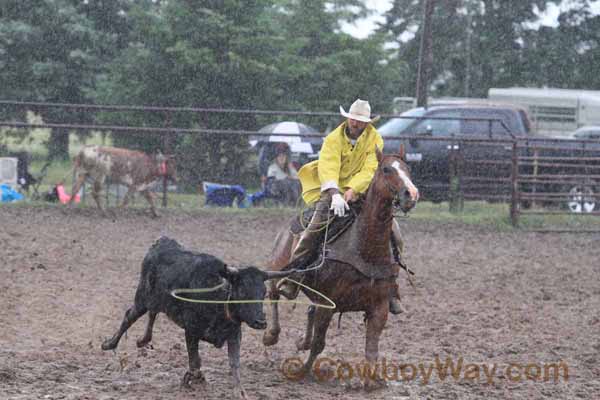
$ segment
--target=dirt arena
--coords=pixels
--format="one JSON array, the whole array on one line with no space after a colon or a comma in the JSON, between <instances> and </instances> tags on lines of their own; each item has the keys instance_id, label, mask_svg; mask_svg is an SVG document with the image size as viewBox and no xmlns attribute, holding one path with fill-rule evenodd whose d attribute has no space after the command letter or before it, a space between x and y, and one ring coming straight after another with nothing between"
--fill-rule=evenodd
<instances>
[{"instance_id":1,"label":"dirt arena","mask_svg":"<svg viewBox=\"0 0 600 400\"><path fill-rule=\"evenodd\" d=\"M265 352L259 332L244 325L242 347L242 378L250 399L599 399L600 391L600 235L509 233L477 227L425 223L409 219L401 222L406 238L408 264L417 272L416 289L412 289L403 275L400 279L407 314L391 316L380 343L380 355L386 360L387 388L371 392L362 390L359 376L365 333L362 314L345 314L338 329L337 316L329 331L322 365L335 377L321 381L311 377L298 382L287 379L282 372L285 359L307 356L296 351L294 343L305 325L305 307L282 306L282 334L279 344ZM201 342L201 355L208 388L181 389L179 383L188 366L183 332L163 315L157 319L152 347L137 350L134 340L143 333L146 316L133 326L115 351L101 352L100 343L113 334L132 302L142 259L150 245L161 235L170 236L189 248L213 254L232 264L264 265L277 230L292 213L284 211L242 213L210 210L189 214L171 210L155 221L140 210L119 211L117 220L101 218L95 209L75 209L65 215L60 207L2 206L0 210L0 399L223 399L232 396L226 351ZM446 363L452 361L456 377L442 375Z\"/></svg>"}]
</instances>

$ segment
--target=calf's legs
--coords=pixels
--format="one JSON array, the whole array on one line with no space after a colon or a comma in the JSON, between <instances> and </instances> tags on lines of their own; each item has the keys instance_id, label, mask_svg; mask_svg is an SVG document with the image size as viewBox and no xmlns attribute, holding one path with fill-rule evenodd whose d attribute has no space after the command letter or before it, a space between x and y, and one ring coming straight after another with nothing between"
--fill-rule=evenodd
<instances>
[{"instance_id":1,"label":"calf's legs","mask_svg":"<svg viewBox=\"0 0 600 400\"><path fill-rule=\"evenodd\" d=\"M186 346L188 354L189 364L189 370L185 374L182 381L182 386L188 386L195 381L202 383L207 383L201 371L201 360L199 354L199 342L200 338L192 334L187 330L185 332Z\"/></svg>"},{"instance_id":2,"label":"calf's legs","mask_svg":"<svg viewBox=\"0 0 600 400\"><path fill-rule=\"evenodd\" d=\"M102 206L101 201L101 196L100 196L102 188L102 182L98 180L95 180L93 184L92 192L92 196L94 199L98 207L104 216L106 216L106 213Z\"/></svg>"},{"instance_id":3,"label":"calf's legs","mask_svg":"<svg viewBox=\"0 0 600 400\"><path fill-rule=\"evenodd\" d=\"M142 316L147 312L147 308L137 303L132 307L126 311L125 315L120 327L113 337L104 341L101 346L102 350L111 350L116 348L122 336L129 328L134 323Z\"/></svg>"},{"instance_id":4,"label":"calf's legs","mask_svg":"<svg viewBox=\"0 0 600 400\"><path fill-rule=\"evenodd\" d=\"M147 344L152 340L152 333L153 327L156 317L158 313L150 311L149 313L149 317L145 332L143 337L137 340L136 344L138 348L144 347Z\"/></svg>"},{"instance_id":5,"label":"calf's legs","mask_svg":"<svg viewBox=\"0 0 600 400\"><path fill-rule=\"evenodd\" d=\"M130 186L125 194L121 205L120 208L124 208L127 207L128 204L130 199L133 195L134 191L135 191L134 188Z\"/></svg>"},{"instance_id":6,"label":"calf's legs","mask_svg":"<svg viewBox=\"0 0 600 400\"><path fill-rule=\"evenodd\" d=\"M158 215L156 211L153 198L153 194L148 190L144 190L141 192L147 200L150 206L151 210L152 216L156 218L158 217Z\"/></svg>"},{"instance_id":7,"label":"calf's legs","mask_svg":"<svg viewBox=\"0 0 600 400\"><path fill-rule=\"evenodd\" d=\"M72 187L71 193L71 197L68 202L69 207L73 202L75 199L77 193L78 193L82 186L85 180L86 176L87 175L83 173L78 175L77 179L74 183Z\"/></svg>"}]
</instances>

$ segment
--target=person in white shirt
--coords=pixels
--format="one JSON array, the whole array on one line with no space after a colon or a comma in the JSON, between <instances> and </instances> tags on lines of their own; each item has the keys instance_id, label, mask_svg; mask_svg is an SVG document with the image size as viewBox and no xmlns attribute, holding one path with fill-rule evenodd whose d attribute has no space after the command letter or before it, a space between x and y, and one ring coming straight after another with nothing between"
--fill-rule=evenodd
<instances>
[{"instance_id":1,"label":"person in white shirt","mask_svg":"<svg viewBox=\"0 0 600 400\"><path fill-rule=\"evenodd\" d=\"M272 164L269 166L267 174L267 189L271 196L279 200L282 204L293 207L296 205L301 192L301 186L298 178L297 171L293 165L289 160L289 153L287 144L283 144L276 147L276 156Z\"/></svg>"}]
</instances>

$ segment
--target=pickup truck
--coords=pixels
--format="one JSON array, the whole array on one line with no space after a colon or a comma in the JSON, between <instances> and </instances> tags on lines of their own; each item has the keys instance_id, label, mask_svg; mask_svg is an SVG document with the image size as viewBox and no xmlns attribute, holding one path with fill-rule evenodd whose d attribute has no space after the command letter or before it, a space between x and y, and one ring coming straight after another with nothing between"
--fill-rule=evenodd
<instances>
[{"instance_id":1,"label":"pickup truck","mask_svg":"<svg viewBox=\"0 0 600 400\"><path fill-rule=\"evenodd\" d=\"M468 161L464 168L463 191L477 196L494 195L505 195L509 193L510 162L512 158L512 141L519 141L518 156L522 161L535 156L556 158L556 164L560 163L559 158L580 155L581 144L574 140L558 140L535 134L531 129L531 123L524 109L505 105L475 104L448 104L408 110L398 118L392 118L377 128L385 140L384 153L398 152L400 144L404 143L408 162L411 167L413 178L421 187L423 198L436 202L449 200L450 159L459 149L463 158ZM570 193L573 198L582 193L594 195L598 182L585 179L585 189L580 183L558 178L565 175L600 175L600 170L594 173L584 168L564 167L562 171L540 162L534 173L542 176L556 176L552 184L536 184L535 192ZM519 168L519 173L530 177L534 172L533 162L529 159ZM596 157L600 157L600 143L586 143L587 150L597 149ZM524 183L520 190L530 191L533 185ZM567 202L567 206L574 212L578 206ZM585 211L594 210L595 200L594 205L585 207ZM555 160L545 160L546 164ZM499 179L496 183L490 179Z\"/></svg>"}]
</instances>

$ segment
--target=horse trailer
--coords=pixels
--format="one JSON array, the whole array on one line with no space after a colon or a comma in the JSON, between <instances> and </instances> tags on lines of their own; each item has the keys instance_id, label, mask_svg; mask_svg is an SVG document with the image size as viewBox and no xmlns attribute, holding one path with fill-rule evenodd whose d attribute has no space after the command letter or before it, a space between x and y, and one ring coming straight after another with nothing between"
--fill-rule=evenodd
<instances>
[{"instance_id":1,"label":"horse trailer","mask_svg":"<svg viewBox=\"0 0 600 400\"><path fill-rule=\"evenodd\" d=\"M582 126L595 125L600 125L600 91L543 88L490 88L488 94L489 102L500 103L507 103L520 106L527 110L532 121L533 127L539 134L556 137L570 137L573 131Z\"/></svg>"}]
</instances>

